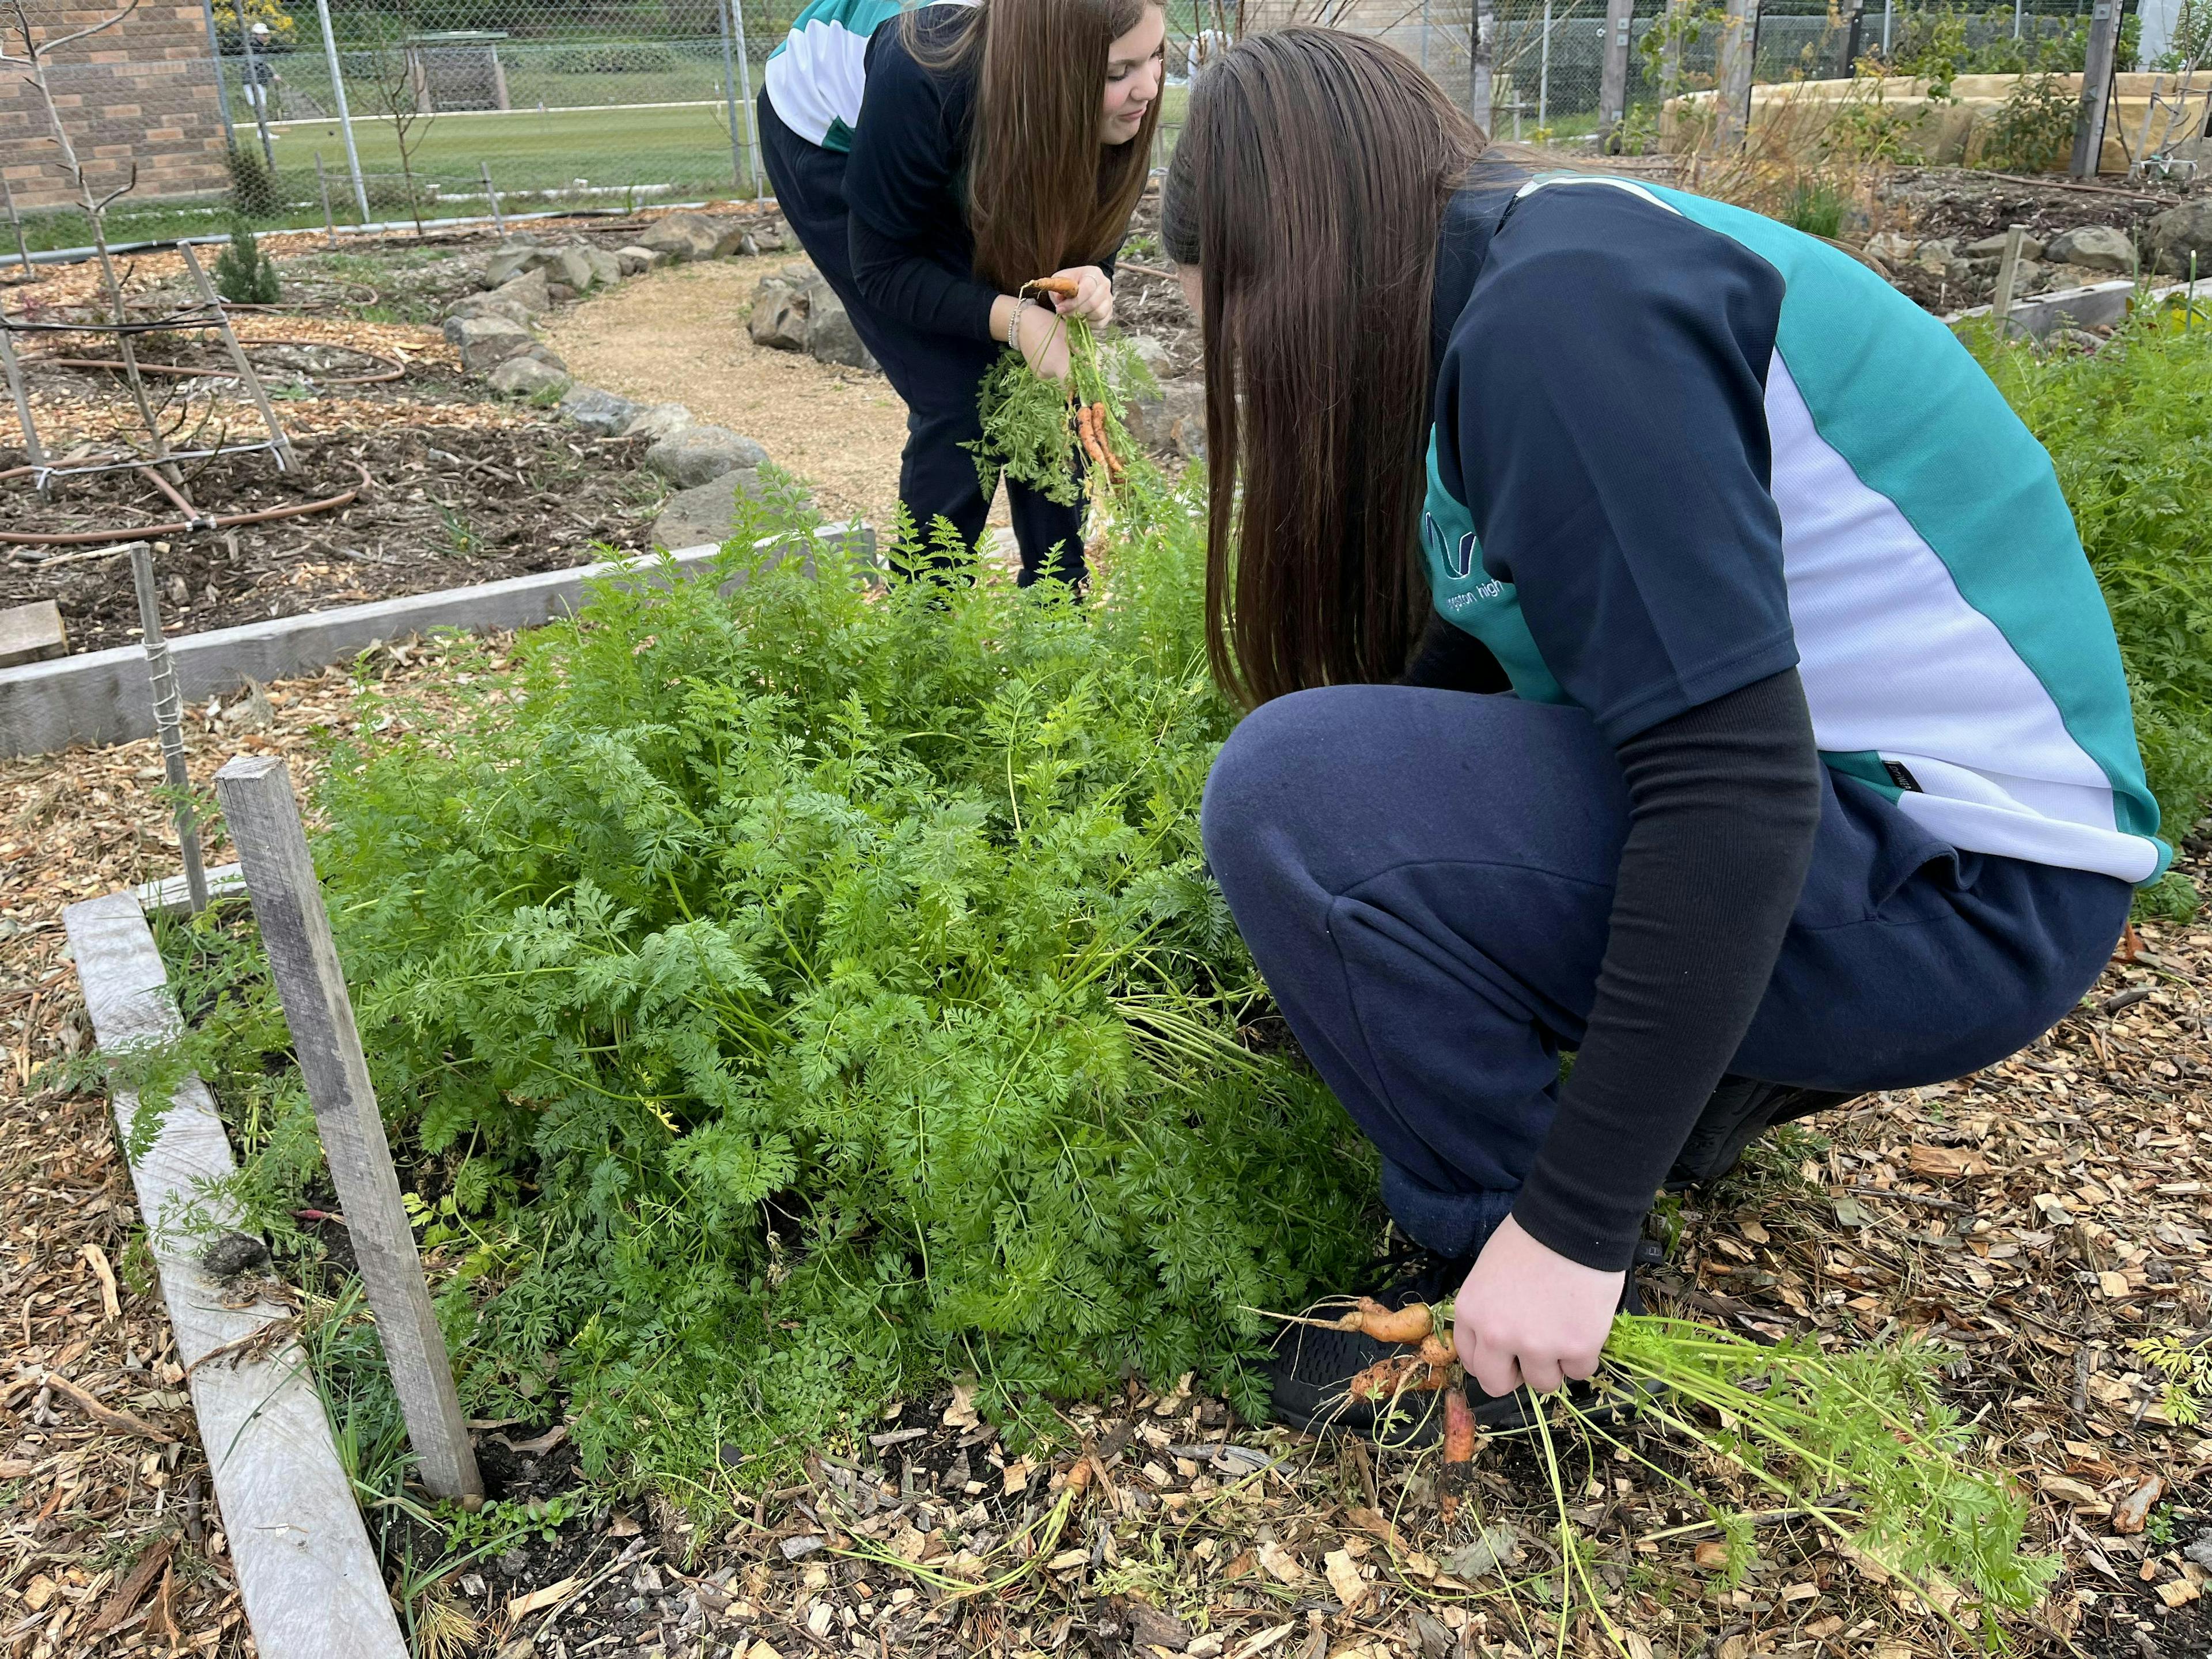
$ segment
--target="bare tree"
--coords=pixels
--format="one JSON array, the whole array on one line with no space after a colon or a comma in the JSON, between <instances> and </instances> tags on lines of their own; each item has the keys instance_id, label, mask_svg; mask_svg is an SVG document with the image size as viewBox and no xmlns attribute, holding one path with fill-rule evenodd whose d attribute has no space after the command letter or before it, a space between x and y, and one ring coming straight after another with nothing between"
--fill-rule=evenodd
<instances>
[{"instance_id":1,"label":"bare tree","mask_svg":"<svg viewBox=\"0 0 2212 1659\"><path fill-rule=\"evenodd\" d=\"M131 162L124 184L103 195L95 191L60 114L48 71L48 63L57 52L84 39L116 27L136 11L139 0L129 0L118 10L94 22L52 39L41 40L31 20L26 0L8 0L12 20L8 50L0 50L0 66L21 70L43 106L61 168L89 219L93 240L113 323L119 326L127 322L124 291L104 234L106 209L136 185L137 163ZM117 335L126 379L157 461L167 461L167 448L138 367L131 336L127 330ZM20 57L12 48L20 40Z\"/></svg>"},{"instance_id":2,"label":"bare tree","mask_svg":"<svg viewBox=\"0 0 2212 1659\"><path fill-rule=\"evenodd\" d=\"M427 69L409 41L410 27L404 10L385 18L384 38L373 57L376 67L368 102L392 131L410 213L419 239L426 235L413 168L415 156L435 115L428 96Z\"/></svg>"}]
</instances>

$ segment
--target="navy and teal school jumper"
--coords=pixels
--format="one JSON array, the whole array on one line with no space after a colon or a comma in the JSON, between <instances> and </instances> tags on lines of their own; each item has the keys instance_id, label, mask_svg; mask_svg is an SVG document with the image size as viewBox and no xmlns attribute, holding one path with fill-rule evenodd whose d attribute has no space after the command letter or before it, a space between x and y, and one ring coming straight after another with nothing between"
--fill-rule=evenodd
<instances>
[{"instance_id":1,"label":"navy and teal school jumper","mask_svg":"<svg viewBox=\"0 0 2212 1659\"><path fill-rule=\"evenodd\" d=\"M908 436L902 463L900 500L924 533L941 517L971 546L985 530L989 508L969 445L981 436L976 398L1004 343L992 337L988 313L999 291L973 275L974 246L962 193L975 94L972 76L925 70L907 49L897 0L813 0L769 58L758 108L764 160L782 212L908 409ZM1025 584L1049 571L1072 581L1083 576L1080 506L1060 506L1011 479L1006 483ZM955 3L925 7L918 21L925 36L959 27L969 7Z\"/></svg>"},{"instance_id":2,"label":"navy and teal school jumper","mask_svg":"<svg viewBox=\"0 0 2212 1659\"><path fill-rule=\"evenodd\" d=\"M1384 1157L1385 1198L1409 1235L1449 1255L1473 1249L1509 1212L1539 1240L1589 1266L1625 1267L1651 1196L1723 1073L1846 1094L1935 1082L1995 1062L2063 1016L2106 962L2136 884L2165 867L2112 624L2046 456L1950 331L1839 251L1749 212L1636 181L1491 176L1455 199L1441 235L1433 316L1436 392L1422 549L1443 632L1480 641L1510 690L1486 696L1409 684L1322 688L1264 705L1233 733L1208 784L1205 844L1242 931L1308 1054ZM1662 799L1704 811L1705 845L1674 846L1637 892L1672 883L1703 907L1653 939L1650 908L1626 915L1640 812ZM1795 863L1730 836L1790 782L1752 737L1796 722L1808 787ZM1740 1006L1705 994L1750 962ZM1583 1051L1562 1090L1558 1050Z\"/></svg>"}]
</instances>

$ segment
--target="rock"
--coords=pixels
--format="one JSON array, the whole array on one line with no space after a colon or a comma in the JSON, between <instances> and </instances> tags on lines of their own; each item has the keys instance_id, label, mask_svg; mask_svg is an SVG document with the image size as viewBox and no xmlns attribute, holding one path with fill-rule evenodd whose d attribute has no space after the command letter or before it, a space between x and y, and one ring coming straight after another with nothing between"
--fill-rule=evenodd
<instances>
[{"instance_id":1,"label":"rock","mask_svg":"<svg viewBox=\"0 0 2212 1659\"><path fill-rule=\"evenodd\" d=\"M2185 1559L2212 1571L2212 1529L2201 1533L2194 1541L2185 1547L2182 1553Z\"/></svg>"},{"instance_id":2,"label":"rock","mask_svg":"<svg viewBox=\"0 0 2212 1659\"><path fill-rule=\"evenodd\" d=\"M624 272L618 255L594 246L586 246L578 250L590 268L592 287L611 286L618 283Z\"/></svg>"},{"instance_id":3,"label":"rock","mask_svg":"<svg viewBox=\"0 0 2212 1659\"><path fill-rule=\"evenodd\" d=\"M1148 450L1194 461L1204 459L1205 452L1206 399L1203 381L1194 376L1163 381L1158 396L1136 398L1129 406L1125 417L1132 433Z\"/></svg>"},{"instance_id":4,"label":"rock","mask_svg":"<svg viewBox=\"0 0 2212 1659\"><path fill-rule=\"evenodd\" d=\"M659 219L638 239L639 246L664 253L670 258L680 262L722 257L741 246L744 228L732 222L696 212L678 211Z\"/></svg>"},{"instance_id":5,"label":"rock","mask_svg":"<svg viewBox=\"0 0 2212 1659\"><path fill-rule=\"evenodd\" d=\"M1966 246L1961 252L1970 258L2002 259L2008 233L2004 233L1981 239ZM2033 235L2023 235L2021 257L2025 260L2039 260L2043 257L2045 245Z\"/></svg>"},{"instance_id":6,"label":"rock","mask_svg":"<svg viewBox=\"0 0 2212 1659\"><path fill-rule=\"evenodd\" d=\"M579 428L597 436L612 436L621 433L640 414L640 406L632 400L601 388L574 383L562 398L558 412Z\"/></svg>"},{"instance_id":7,"label":"rock","mask_svg":"<svg viewBox=\"0 0 2212 1659\"><path fill-rule=\"evenodd\" d=\"M630 246L617 249L613 256L617 264L619 275L625 277L650 270L666 262L667 256L660 251L635 246Z\"/></svg>"},{"instance_id":8,"label":"rock","mask_svg":"<svg viewBox=\"0 0 2212 1659\"><path fill-rule=\"evenodd\" d=\"M216 1237L200 1253L201 1266L210 1274L220 1279L229 1279L268 1261L270 1253L264 1242L258 1236L232 1231Z\"/></svg>"},{"instance_id":9,"label":"rock","mask_svg":"<svg viewBox=\"0 0 2212 1659\"><path fill-rule=\"evenodd\" d=\"M2115 279L2112 272L2069 264L2059 264L2047 266L2051 288L2054 290L2064 290L2084 288Z\"/></svg>"},{"instance_id":10,"label":"rock","mask_svg":"<svg viewBox=\"0 0 2212 1659\"><path fill-rule=\"evenodd\" d=\"M594 286L596 271L585 249L572 246L559 249L544 270L550 284L560 283L581 294Z\"/></svg>"},{"instance_id":11,"label":"rock","mask_svg":"<svg viewBox=\"0 0 2212 1659\"><path fill-rule=\"evenodd\" d=\"M769 349L799 351L806 349L810 310L809 290L779 276L764 277L757 287L748 321L748 332L754 343Z\"/></svg>"},{"instance_id":12,"label":"rock","mask_svg":"<svg viewBox=\"0 0 2212 1659\"><path fill-rule=\"evenodd\" d=\"M548 392L565 392L574 382L564 368L550 365L531 356L514 357L498 366L489 377L489 383L495 391L510 397L529 397Z\"/></svg>"},{"instance_id":13,"label":"rock","mask_svg":"<svg viewBox=\"0 0 2212 1659\"><path fill-rule=\"evenodd\" d=\"M455 303L447 313L447 321L482 319L487 318L501 319L520 326L526 326L532 313L517 299L505 295L502 290L470 295Z\"/></svg>"},{"instance_id":14,"label":"rock","mask_svg":"<svg viewBox=\"0 0 2212 1659\"><path fill-rule=\"evenodd\" d=\"M1884 231L1869 237L1864 244L1864 252L1887 264L1896 266L1910 263L1916 246L1912 240L1893 231Z\"/></svg>"},{"instance_id":15,"label":"rock","mask_svg":"<svg viewBox=\"0 0 2212 1659\"><path fill-rule=\"evenodd\" d=\"M532 261L541 258L545 251L532 239L515 236L502 243L491 252L477 278L479 288L493 289L501 287L518 275L534 267Z\"/></svg>"},{"instance_id":16,"label":"rock","mask_svg":"<svg viewBox=\"0 0 2212 1659\"><path fill-rule=\"evenodd\" d=\"M56 602L50 598L0 610L0 668L66 655L68 646L65 625Z\"/></svg>"},{"instance_id":17,"label":"rock","mask_svg":"<svg viewBox=\"0 0 2212 1659\"><path fill-rule=\"evenodd\" d=\"M1157 378L1170 373L1172 359L1169 349L1155 337L1139 334L1127 337L1126 343L1139 360Z\"/></svg>"},{"instance_id":18,"label":"rock","mask_svg":"<svg viewBox=\"0 0 2212 1659\"><path fill-rule=\"evenodd\" d=\"M738 496L757 497L762 491L761 477L756 469L740 468L692 488L672 493L656 518L652 532L654 544L672 550L701 545L720 544L731 537Z\"/></svg>"},{"instance_id":19,"label":"rock","mask_svg":"<svg viewBox=\"0 0 2212 1659\"><path fill-rule=\"evenodd\" d=\"M692 415L686 406L677 403L665 403L645 408L621 431L623 436L641 436L658 441L686 429L694 423Z\"/></svg>"},{"instance_id":20,"label":"rock","mask_svg":"<svg viewBox=\"0 0 2212 1659\"><path fill-rule=\"evenodd\" d=\"M767 225L755 227L750 234L757 251L763 253L784 251L788 245L787 228L779 222L772 222Z\"/></svg>"},{"instance_id":21,"label":"rock","mask_svg":"<svg viewBox=\"0 0 2212 1659\"><path fill-rule=\"evenodd\" d=\"M2191 256L2195 254L2198 275L2212 275L2212 196L2201 197L2158 214L2148 221L2147 229L2158 270L2166 275L2185 278L2191 275Z\"/></svg>"},{"instance_id":22,"label":"rock","mask_svg":"<svg viewBox=\"0 0 2212 1659\"><path fill-rule=\"evenodd\" d=\"M490 298L511 301L532 314L547 309L551 303L549 282L544 271L541 269L524 272L492 291Z\"/></svg>"},{"instance_id":23,"label":"rock","mask_svg":"<svg viewBox=\"0 0 2212 1659\"><path fill-rule=\"evenodd\" d=\"M654 443L646 454L645 465L682 489L701 485L736 470L756 468L768 458L762 446L725 428L710 426L689 426Z\"/></svg>"},{"instance_id":24,"label":"rock","mask_svg":"<svg viewBox=\"0 0 2212 1659\"><path fill-rule=\"evenodd\" d=\"M562 283L548 281L548 292L550 303L556 305L568 303L580 297L580 290Z\"/></svg>"},{"instance_id":25,"label":"rock","mask_svg":"<svg viewBox=\"0 0 2212 1659\"><path fill-rule=\"evenodd\" d=\"M445 337L458 348L465 369L481 375L511 358L523 355L535 342L528 329L501 317L453 319L445 325Z\"/></svg>"},{"instance_id":26,"label":"rock","mask_svg":"<svg viewBox=\"0 0 2212 1659\"><path fill-rule=\"evenodd\" d=\"M565 361L550 347L541 342L534 343L519 356L539 362L556 370L566 371Z\"/></svg>"},{"instance_id":27,"label":"rock","mask_svg":"<svg viewBox=\"0 0 2212 1659\"><path fill-rule=\"evenodd\" d=\"M2132 240L2124 232L2106 226L2087 226L2066 231L2051 240L2045 250L2051 261L2081 266L2098 272L2132 276L2137 269L2137 253Z\"/></svg>"},{"instance_id":28,"label":"rock","mask_svg":"<svg viewBox=\"0 0 2212 1659\"><path fill-rule=\"evenodd\" d=\"M808 313L805 349L810 356L819 361L880 373L879 367L861 340L844 305L825 281L818 282L807 289Z\"/></svg>"},{"instance_id":29,"label":"rock","mask_svg":"<svg viewBox=\"0 0 2212 1659\"><path fill-rule=\"evenodd\" d=\"M1912 261L1938 273L1944 272L1956 257L1954 242L1949 239L1936 239L1915 244Z\"/></svg>"}]
</instances>

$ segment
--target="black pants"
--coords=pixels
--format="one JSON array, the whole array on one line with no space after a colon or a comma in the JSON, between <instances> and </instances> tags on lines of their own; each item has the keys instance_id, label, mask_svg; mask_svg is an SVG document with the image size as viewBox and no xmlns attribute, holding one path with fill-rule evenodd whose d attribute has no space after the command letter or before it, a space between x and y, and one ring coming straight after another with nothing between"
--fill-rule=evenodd
<instances>
[{"instance_id":1,"label":"black pants","mask_svg":"<svg viewBox=\"0 0 2212 1659\"><path fill-rule=\"evenodd\" d=\"M908 409L908 435L902 458L899 497L924 538L940 517L956 528L963 544L972 547L985 531L989 509L972 451L963 447L981 436L978 398L981 382L1003 348L996 343L915 330L872 307L862 297L852 274L843 179L847 157L803 140L780 119L763 90L757 104L763 160L781 210L818 270L844 304L858 333ZM1073 583L1084 576L1081 506L1060 506L1010 478L1006 481L1023 567L1019 580L1024 586L1048 573Z\"/></svg>"}]
</instances>

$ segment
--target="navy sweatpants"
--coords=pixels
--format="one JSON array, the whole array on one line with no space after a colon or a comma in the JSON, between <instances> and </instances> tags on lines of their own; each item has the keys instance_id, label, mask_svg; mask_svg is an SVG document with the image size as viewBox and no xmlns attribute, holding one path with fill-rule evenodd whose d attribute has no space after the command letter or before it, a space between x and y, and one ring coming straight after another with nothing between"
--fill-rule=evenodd
<instances>
[{"instance_id":1,"label":"navy sweatpants","mask_svg":"<svg viewBox=\"0 0 2212 1659\"><path fill-rule=\"evenodd\" d=\"M1593 1001L1628 811L1616 758L1583 711L1498 696L1364 684L1309 690L1267 703L1240 723L1217 759L1204 796L1203 836L1207 857L1258 965L1310 1059L1384 1159L1384 1200L1407 1236L1447 1256L1469 1253L1507 1213L1553 1119L1560 1049L1578 1047ZM1829 775L1813 862L1765 997L1730 1070L1753 1079L1849 1093L1931 1084L1994 1063L2039 1036L2073 1006L2107 961L2128 915L2131 888L2114 878L1954 850L1857 781Z\"/></svg>"},{"instance_id":2,"label":"navy sweatpants","mask_svg":"<svg viewBox=\"0 0 2212 1659\"><path fill-rule=\"evenodd\" d=\"M924 537L940 516L956 527L964 544L973 546L986 529L989 509L972 451L963 447L981 437L978 398L982 380L1004 348L998 343L913 330L871 306L861 295L851 271L844 179L847 156L805 141L781 120L763 90L757 101L763 161L781 210L820 273L845 305L857 332L908 409L908 434L902 462L900 498ZM1049 573L1073 583L1084 576L1081 506L1060 506L1010 478L1006 481L1023 568L1018 580L1024 586Z\"/></svg>"}]
</instances>

